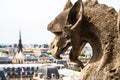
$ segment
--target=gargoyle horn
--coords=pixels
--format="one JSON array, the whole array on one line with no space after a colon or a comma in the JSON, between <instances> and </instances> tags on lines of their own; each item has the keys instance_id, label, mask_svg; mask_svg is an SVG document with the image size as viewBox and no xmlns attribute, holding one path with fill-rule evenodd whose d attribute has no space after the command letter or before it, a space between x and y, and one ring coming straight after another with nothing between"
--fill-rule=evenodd
<instances>
[{"instance_id":1,"label":"gargoyle horn","mask_svg":"<svg viewBox=\"0 0 120 80\"><path fill-rule=\"evenodd\" d=\"M68 0L65 5L63 10L65 10L73 6L72 5L72 4L70 0Z\"/></svg>"},{"instance_id":2,"label":"gargoyle horn","mask_svg":"<svg viewBox=\"0 0 120 80\"><path fill-rule=\"evenodd\" d=\"M78 26L81 22L83 16L83 12L84 13L82 0L78 0L73 6L70 11L68 15L67 22L66 21L66 26L70 28L71 29L73 29Z\"/></svg>"}]
</instances>

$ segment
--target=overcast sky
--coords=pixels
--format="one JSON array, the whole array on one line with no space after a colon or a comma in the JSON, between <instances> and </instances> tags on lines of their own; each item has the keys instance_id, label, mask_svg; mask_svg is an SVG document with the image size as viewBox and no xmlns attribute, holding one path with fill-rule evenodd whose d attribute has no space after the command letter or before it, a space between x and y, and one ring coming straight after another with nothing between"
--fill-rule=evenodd
<instances>
[{"instance_id":1,"label":"overcast sky","mask_svg":"<svg viewBox=\"0 0 120 80\"><path fill-rule=\"evenodd\" d=\"M63 10L64 4L65 4L67 0L0 0L0 44L4 43L5 44L11 44L18 43L19 37L19 29L21 29L22 41L23 44L35 44L33 43L42 44L47 43L49 44L54 37L54 35L48 31L47 30L47 25ZM117 11L120 9L120 0L99 0L100 3L104 3L109 5L115 7ZM73 3L77 0L71 0Z\"/></svg>"}]
</instances>

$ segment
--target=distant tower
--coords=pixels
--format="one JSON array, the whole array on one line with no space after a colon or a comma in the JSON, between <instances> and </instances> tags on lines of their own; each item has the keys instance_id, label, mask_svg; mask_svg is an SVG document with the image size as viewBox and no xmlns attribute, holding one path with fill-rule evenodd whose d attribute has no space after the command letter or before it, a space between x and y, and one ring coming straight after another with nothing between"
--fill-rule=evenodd
<instances>
[{"instance_id":1,"label":"distant tower","mask_svg":"<svg viewBox=\"0 0 120 80\"><path fill-rule=\"evenodd\" d=\"M21 53L23 51L22 48L23 47L21 37L21 29L19 32L19 38L18 49L18 54L21 50Z\"/></svg>"}]
</instances>

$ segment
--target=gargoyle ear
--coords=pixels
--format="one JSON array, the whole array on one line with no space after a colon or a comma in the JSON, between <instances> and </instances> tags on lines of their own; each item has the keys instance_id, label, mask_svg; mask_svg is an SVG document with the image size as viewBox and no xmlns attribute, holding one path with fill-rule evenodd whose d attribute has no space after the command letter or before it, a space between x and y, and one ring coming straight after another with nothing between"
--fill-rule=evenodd
<instances>
[{"instance_id":1,"label":"gargoyle ear","mask_svg":"<svg viewBox=\"0 0 120 80\"><path fill-rule=\"evenodd\" d=\"M65 10L73 6L72 5L72 4L70 0L68 0L65 5L63 10Z\"/></svg>"},{"instance_id":2,"label":"gargoyle ear","mask_svg":"<svg viewBox=\"0 0 120 80\"><path fill-rule=\"evenodd\" d=\"M81 23L84 11L83 9L83 5L82 0L78 0L73 6L70 10L70 11L67 18L66 26L70 28L70 29L74 29L76 27Z\"/></svg>"}]
</instances>

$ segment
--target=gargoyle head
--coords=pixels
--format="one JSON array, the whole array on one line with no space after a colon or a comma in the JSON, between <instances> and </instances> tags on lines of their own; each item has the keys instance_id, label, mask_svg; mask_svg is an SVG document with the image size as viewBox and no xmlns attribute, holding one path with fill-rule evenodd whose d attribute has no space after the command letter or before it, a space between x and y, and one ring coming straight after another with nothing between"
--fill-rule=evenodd
<instances>
[{"instance_id":1,"label":"gargoyle head","mask_svg":"<svg viewBox=\"0 0 120 80\"><path fill-rule=\"evenodd\" d=\"M74 47L76 46L73 46L77 44L79 49L81 48L79 46L83 45L81 44L83 43L79 42L80 38L78 37L77 36L79 32L78 28L80 27L77 27L81 24L83 13L83 4L81 0L78 0L73 6L72 3L69 1L71 0L68 0L63 11L48 25L48 30L55 34L55 37L51 44L52 52L53 56L58 59L61 59L60 54L66 51L70 46Z\"/></svg>"}]
</instances>

